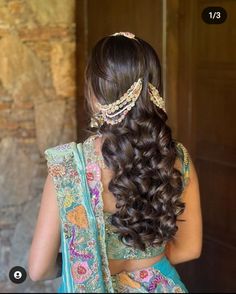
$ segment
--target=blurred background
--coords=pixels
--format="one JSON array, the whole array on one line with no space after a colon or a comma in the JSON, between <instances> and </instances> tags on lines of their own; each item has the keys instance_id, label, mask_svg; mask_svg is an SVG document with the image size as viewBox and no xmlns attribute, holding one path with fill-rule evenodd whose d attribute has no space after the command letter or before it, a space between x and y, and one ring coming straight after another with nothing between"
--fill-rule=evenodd
<instances>
[{"instance_id":1,"label":"blurred background","mask_svg":"<svg viewBox=\"0 0 236 294\"><path fill-rule=\"evenodd\" d=\"M88 137L85 129L89 119L84 111L83 80L85 64L92 47L101 37L120 31L129 31L146 40L156 49L161 61L163 74L164 90L169 116L169 124L172 128L174 136L187 147L195 163L199 178L204 224L204 236L203 251L200 259L176 266L182 278L191 292L236 292L236 194L234 190L236 177L236 133L235 129L236 85L236 1L231 0L60 0L0 0L0 292L17 292L21 293L40 292L48 293L57 291L59 280L33 283L28 279L22 284L16 285L9 281L8 274L11 267L18 265L27 268L27 259L47 171L46 163L43 152L46 148L73 141L79 142ZM206 24L201 17L202 10L209 6L222 6L226 11L228 16L224 24L212 25Z\"/></svg>"}]
</instances>

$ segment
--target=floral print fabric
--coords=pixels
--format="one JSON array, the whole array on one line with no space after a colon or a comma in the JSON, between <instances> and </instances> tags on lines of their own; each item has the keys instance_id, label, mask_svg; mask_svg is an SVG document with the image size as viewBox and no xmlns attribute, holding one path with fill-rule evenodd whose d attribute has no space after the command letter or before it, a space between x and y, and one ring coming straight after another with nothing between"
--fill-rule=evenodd
<instances>
[{"instance_id":1,"label":"floral print fabric","mask_svg":"<svg viewBox=\"0 0 236 294\"><path fill-rule=\"evenodd\" d=\"M138 270L132 272L128 272L124 271L120 273L113 276L113 286L116 293L188 293L186 288L180 279L179 275L174 268L169 262L165 256L162 260L150 267Z\"/></svg>"},{"instance_id":2,"label":"floral print fabric","mask_svg":"<svg viewBox=\"0 0 236 294\"><path fill-rule=\"evenodd\" d=\"M63 263L62 274L62 282L59 291L66 293L107 293L105 292L114 293L105 250L105 243L104 224L100 217L103 217L101 201L98 199L91 200L91 196L88 185L88 180L92 180L93 174L96 180L96 166L91 166L91 173L86 173L86 168L82 143L78 144L71 142L72 143L57 146L46 150L45 154L48 166L48 171L53 180L55 186L60 215L61 225L61 243ZM95 190L93 195L97 196Z\"/></svg>"},{"instance_id":3,"label":"floral print fabric","mask_svg":"<svg viewBox=\"0 0 236 294\"><path fill-rule=\"evenodd\" d=\"M73 142L47 149L45 155L48 162L48 169L49 173L53 179L56 190L58 203L60 210L63 263L62 284L59 291L66 293L119 293L174 292L184 292L186 288L180 286L181 283L176 274L173 280L167 274L166 277L161 269L150 268L128 273L124 272L114 276L110 275L108 264L107 245L105 241L105 217L103 211L101 173L100 167L104 164L101 159L94 153L93 142L94 136L87 138L84 143L77 144ZM169 265L170 269L174 268Z\"/></svg>"}]
</instances>

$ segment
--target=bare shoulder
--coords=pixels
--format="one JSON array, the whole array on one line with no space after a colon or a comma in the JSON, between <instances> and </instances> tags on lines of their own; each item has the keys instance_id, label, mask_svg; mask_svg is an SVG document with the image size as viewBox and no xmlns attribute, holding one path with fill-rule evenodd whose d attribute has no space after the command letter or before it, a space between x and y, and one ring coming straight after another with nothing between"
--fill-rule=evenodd
<instances>
[{"instance_id":1,"label":"bare shoulder","mask_svg":"<svg viewBox=\"0 0 236 294\"><path fill-rule=\"evenodd\" d=\"M47 202L50 198L56 199L56 191L54 183L53 178L50 174L49 172L48 174L45 181L43 192L42 198L47 198Z\"/></svg>"},{"instance_id":2,"label":"bare shoulder","mask_svg":"<svg viewBox=\"0 0 236 294\"><path fill-rule=\"evenodd\" d=\"M182 167L182 163L179 157L176 157L175 164L174 163L174 168L175 168L180 171L181 171Z\"/></svg>"}]
</instances>

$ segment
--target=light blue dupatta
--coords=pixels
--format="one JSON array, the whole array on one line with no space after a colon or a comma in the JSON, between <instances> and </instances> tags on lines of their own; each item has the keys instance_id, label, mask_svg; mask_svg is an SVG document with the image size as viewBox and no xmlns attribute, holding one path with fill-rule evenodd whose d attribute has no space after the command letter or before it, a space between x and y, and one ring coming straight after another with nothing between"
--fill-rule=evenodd
<instances>
[{"instance_id":1,"label":"light blue dupatta","mask_svg":"<svg viewBox=\"0 0 236 294\"><path fill-rule=\"evenodd\" d=\"M71 142L71 143L55 146L44 151L47 161L48 171L52 178L55 186L60 213L61 225L61 247L63 263L62 270L62 282L58 293L114 293L111 276L109 270L105 244L105 227L103 213L103 204L101 195L92 200L88 184L88 177L91 173L86 170L86 160L85 156L86 150L86 144ZM96 166L90 161L90 168L94 168L97 173Z\"/></svg>"}]
</instances>

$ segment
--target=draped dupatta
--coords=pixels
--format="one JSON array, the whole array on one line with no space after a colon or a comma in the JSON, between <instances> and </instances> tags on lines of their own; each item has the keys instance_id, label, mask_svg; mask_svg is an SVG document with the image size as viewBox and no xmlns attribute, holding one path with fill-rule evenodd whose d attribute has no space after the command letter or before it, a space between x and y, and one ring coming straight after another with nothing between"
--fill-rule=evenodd
<instances>
[{"instance_id":1,"label":"draped dupatta","mask_svg":"<svg viewBox=\"0 0 236 294\"><path fill-rule=\"evenodd\" d=\"M56 192L60 215L61 225L61 248L63 260L62 273L62 282L58 292L65 293L114 293L111 276L108 265L108 260L106 252L105 237L105 228L103 212L103 203L101 195L101 189L96 185L101 185L100 179L101 175L99 167L96 161L93 157L90 138L83 143L77 144L73 142L46 149L44 153L47 160L48 171L53 180Z\"/></svg>"}]
</instances>

